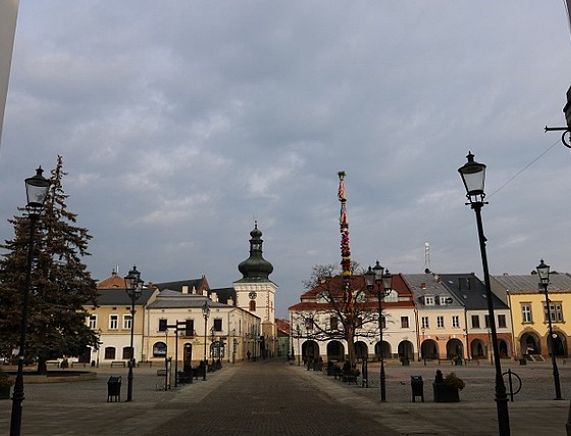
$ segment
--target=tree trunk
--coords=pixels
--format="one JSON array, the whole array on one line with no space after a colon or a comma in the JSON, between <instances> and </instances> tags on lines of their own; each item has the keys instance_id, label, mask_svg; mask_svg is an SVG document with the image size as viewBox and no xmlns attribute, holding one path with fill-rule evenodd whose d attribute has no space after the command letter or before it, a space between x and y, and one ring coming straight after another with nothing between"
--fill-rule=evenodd
<instances>
[{"instance_id":1,"label":"tree trunk","mask_svg":"<svg viewBox=\"0 0 571 436\"><path fill-rule=\"evenodd\" d=\"M354 331L352 327L351 326L347 326L345 330L348 349L348 361L350 362L351 368L355 368L356 366L356 361L354 341Z\"/></svg>"},{"instance_id":2,"label":"tree trunk","mask_svg":"<svg viewBox=\"0 0 571 436\"><path fill-rule=\"evenodd\" d=\"M37 372L39 374L46 374L47 372L47 360L44 356L40 356L38 357Z\"/></svg>"}]
</instances>

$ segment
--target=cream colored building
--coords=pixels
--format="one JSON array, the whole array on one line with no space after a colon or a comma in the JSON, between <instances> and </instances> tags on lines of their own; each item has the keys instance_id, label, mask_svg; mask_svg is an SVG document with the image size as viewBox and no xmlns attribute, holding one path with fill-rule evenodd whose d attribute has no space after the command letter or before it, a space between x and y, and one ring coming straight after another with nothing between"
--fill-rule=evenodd
<instances>
[{"instance_id":1,"label":"cream colored building","mask_svg":"<svg viewBox=\"0 0 571 436\"><path fill-rule=\"evenodd\" d=\"M370 292L366 288L363 275L351 277L351 287L356 304L362 305L359 310L361 327L356 329L354 341L355 352L358 359L365 357L378 358L382 355L388 359L414 359L418 353L414 304L410 290L400 274L394 274L391 292L382 300L383 340L381 344L378 317L378 297L375 291ZM313 288L301 295L300 302L289 308L291 332L291 346L297 359L314 360L320 357L325 361L344 361L348 354L348 346L340 319L329 300L338 290L343 288L343 279L340 275L323 280Z\"/></svg>"},{"instance_id":2,"label":"cream colored building","mask_svg":"<svg viewBox=\"0 0 571 436\"><path fill-rule=\"evenodd\" d=\"M178 361L178 367L182 369L190 365L195 366L202 360L220 359L227 362L233 362L246 359L249 351L251 356L254 356L255 348L254 338L259 335L261 327L259 317L238 307L220 302L215 298L211 301L206 290L199 294L185 291L180 292L164 288L157 296L155 300L146 307L145 325L144 354L145 360L152 362L161 362L168 358ZM208 319L204 317L203 307L206 301L209 307Z\"/></svg>"},{"instance_id":3,"label":"cream colored building","mask_svg":"<svg viewBox=\"0 0 571 436\"><path fill-rule=\"evenodd\" d=\"M275 298L278 286L270 280L269 276L273 270L272 264L263 258L262 242L262 233L258 228L256 223L254 228L250 233L250 254L249 258L240 263L238 267L243 276L240 280L233 282L236 299L236 306L257 316L261 321L261 328L254 340L256 344L254 355L265 357L276 356L278 335L275 317Z\"/></svg>"},{"instance_id":4,"label":"cream colored building","mask_svg":"<svg viewBox=\"0 0 571 436\"><path fill-rule=\"evenodd\" d=\"M86 306L87 315L86 320L87 325L99 335L99 347L95 349L88 348L79 358L79 362L86 363L95 362L96 365L122 361L125 366L131 357L130 338L132 318L131 313L131 300L126 290L125 280L114 271L110 277L97 284L98 291L97 306ZM144 307L156 297L158 290L146 288L142 290L141 297L136 300L135 305L134 330L133 340L134 357L137 362L145 360L146 356L143 350L144 335L143 328L146 322L146 315Z\"/></svg>"},{"instance_id":5,"label":"cream colored building","mask_svg":"<svg viewBox=\"0 0 571 436\"><path fill-rule=\"evenodd\" d=\"M467 349L465 315L465 310L462 302L443 285L438 276L431 273L423 274L403 274L404 278L414 295L414 302L416 307L417 327L417 341L420 352L420 359L448 359L456 357L468 358Z\"/></svg>"}]
</instances>

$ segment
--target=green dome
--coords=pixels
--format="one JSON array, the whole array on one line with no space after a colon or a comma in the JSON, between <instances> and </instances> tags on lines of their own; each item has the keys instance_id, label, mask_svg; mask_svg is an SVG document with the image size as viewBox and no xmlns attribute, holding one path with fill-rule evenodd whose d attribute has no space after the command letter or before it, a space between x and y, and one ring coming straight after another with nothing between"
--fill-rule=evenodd
<instances>
[{"instance_id":1,"label":"green dome","mask_svg":"<svg viewBox=\"0 0 571 436\"><path fill-rule=\"evenodd\" d=\"M273 270L273 265L262 257L262 246L263 240L261 239L262 233L257 227L257 221L254 228L250 233L251 237L250 242L250 257L239 264L238 269L242 273L244 281L269 281L269 274L271 274Z\"/></svg>"}]
</instances>

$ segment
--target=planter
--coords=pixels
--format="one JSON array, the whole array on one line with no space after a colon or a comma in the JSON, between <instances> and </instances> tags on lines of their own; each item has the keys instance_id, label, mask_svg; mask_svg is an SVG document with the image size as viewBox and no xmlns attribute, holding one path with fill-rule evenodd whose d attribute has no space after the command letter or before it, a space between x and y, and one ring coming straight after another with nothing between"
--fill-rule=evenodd
<instances>
[{"instance_id":1,"label":"planter","mask_svg":"<svg viewBox=\"0 0 571 436\"><path fill-rule=\"evenodd\" d=\"M437 402L460 402L459 393L459 389L448 385L444 383L433 383L434 401Z\"/></svg>"},{"instance_id":2,"label":"planter","mask_svg":"<svg viewBox=\"0 0 571 436\"><path fill-rule=\"evenodd\" d=\"M9 386L2 386L4 387L0 387L0 399L10 399L10 395L11 387Z\"/></svg>"}]
</instances>

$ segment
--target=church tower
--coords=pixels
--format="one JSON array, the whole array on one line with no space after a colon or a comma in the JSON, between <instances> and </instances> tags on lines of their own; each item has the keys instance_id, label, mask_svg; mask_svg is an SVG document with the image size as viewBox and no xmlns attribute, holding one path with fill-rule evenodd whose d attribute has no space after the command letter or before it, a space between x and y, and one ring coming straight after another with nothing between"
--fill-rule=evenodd
<instances>
[{"instance_id":1,"label":"church tower","mask_svg":"<svg viewBox=\"0 0 571 436\"><path fill-rule=\"evenodd\" d=\"M254 229L250 233L250 254L249 258L240 263L238 268L244 277L233 283L236 294L236 305L241 308L259 317L261 321L261 332L255 332L258 341L257 356L273 356L276 350L277 338L277 331L275 321L275 296L278 286L270 280L269 276L273 270L272 264L263 258L262 243L263 245L262 234L255 221Z\"/></svg>"}]
</instances>

